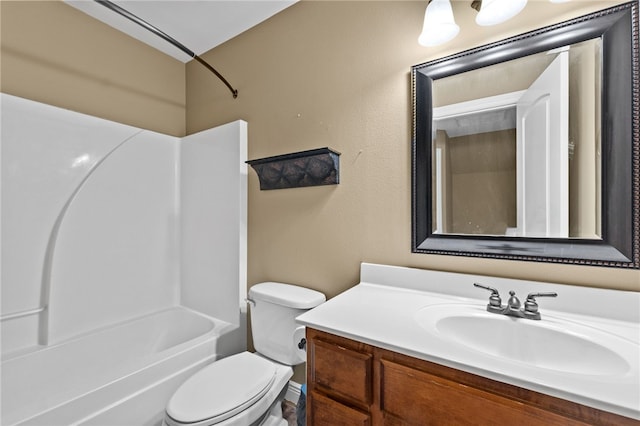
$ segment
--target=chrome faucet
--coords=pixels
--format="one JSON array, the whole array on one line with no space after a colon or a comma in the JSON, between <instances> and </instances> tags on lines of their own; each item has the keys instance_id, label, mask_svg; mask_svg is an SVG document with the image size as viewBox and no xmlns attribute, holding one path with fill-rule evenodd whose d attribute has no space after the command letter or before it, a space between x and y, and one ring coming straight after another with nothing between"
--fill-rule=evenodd
<instances>
[{"instance_id":1,"label":"chrome faucet","mask_svg":"<svg viewBox=\"0 0 640 426\"><path fill-rule=\"evenodd\" d=\"M503 305L498 291L494 288L477 283L473 286L491 291L487 308L488 312L522 318L536 320L540 320L541 318L538 305L535 299L538 297L557 297L557 293L553 292L539 293L529 293L523 307L520 301L515 295L513 290L509 291L510 296L506 305Z\"/></svg>"}]
</instances>

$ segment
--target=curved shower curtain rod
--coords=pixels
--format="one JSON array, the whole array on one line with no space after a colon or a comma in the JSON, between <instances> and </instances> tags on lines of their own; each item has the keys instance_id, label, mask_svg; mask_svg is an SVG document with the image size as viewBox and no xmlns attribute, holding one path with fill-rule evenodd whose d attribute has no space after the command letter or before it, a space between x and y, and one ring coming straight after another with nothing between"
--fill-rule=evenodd
<instances>
[{"instance_id":1,"label":"curved shower curtain rod","mask_svg":"<svg viewBox=\"0 0 640 426\"><path fill-rule=\"evenodd\" d=\"M121 7L107 0L93 0L104 6L139 25L170 43L200 63L213 73L228 87L232 94L234 99L238 97L238 91L232 87L230 83L216 70L209 64L196 54L185 46L159 29Z\"/></svg>"}]
</instances>

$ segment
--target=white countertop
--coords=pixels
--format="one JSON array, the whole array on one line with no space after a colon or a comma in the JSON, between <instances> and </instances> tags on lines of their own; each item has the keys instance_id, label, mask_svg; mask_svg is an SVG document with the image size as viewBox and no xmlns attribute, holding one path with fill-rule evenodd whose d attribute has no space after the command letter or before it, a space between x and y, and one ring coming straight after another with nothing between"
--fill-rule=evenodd
<instances>
[{"instance_id":1,"label":"white countertop","mask_svg":"<svg viewBox=\"0 0 640 426\"><path fill-rule=\"evenodd\" d=\"M303 325L443 365L625 416L640 419L640 355L627 373L614 375L569 373L541 368L480 352L428 332L415 319L416 313L426 306L447 303L475 304L484 309L490 293L472 286L477 282L497 288L505 301L508 296L507 291L513 289L522 302L529 292L556 291L559 297L552 299L538 299L543 321L569 321L610 333L637 348L640 344L640 293L588 288L565 285L395 267L383 265L362 264L361 283L297 318Z\"/></svg>"}]
</instances>

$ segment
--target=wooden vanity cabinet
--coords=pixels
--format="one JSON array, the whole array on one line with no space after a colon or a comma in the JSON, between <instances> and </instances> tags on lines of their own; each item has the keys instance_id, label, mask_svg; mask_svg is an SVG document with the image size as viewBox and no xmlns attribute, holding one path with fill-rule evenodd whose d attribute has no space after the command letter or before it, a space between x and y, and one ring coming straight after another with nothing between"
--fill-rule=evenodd
<instances>
[{"instance_id":1,"label":"wooden vanity cabinet","mask_svg":"<svg viewBox=\"0 0 640 426\"><path fill-rule=\"evenodd\" d=\"M491 425L502 424L525 425L640 425L638 421L525 389L404 355L313 329L307 327L307 425L314 426L443 425Z\"/></svg>"},{"instance_id":2,"label":"wooden vanity cabinet","mask_svg":"<svg viewBox=\"0 0 640 426\"><path fill-rule=\"evenodd\" d=\"M355 341L324 333L307 328L307 379L308 383L307 410L307 425L372 425L370 413L373 402L374 381L373 376L373 347Z\"/></svg>"}]
</instances>

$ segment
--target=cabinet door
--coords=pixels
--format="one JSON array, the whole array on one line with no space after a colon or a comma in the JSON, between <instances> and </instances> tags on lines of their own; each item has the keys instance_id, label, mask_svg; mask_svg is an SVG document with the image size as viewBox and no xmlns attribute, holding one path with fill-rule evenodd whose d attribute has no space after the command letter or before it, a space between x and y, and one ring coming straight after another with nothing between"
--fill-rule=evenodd
<instances>
[{"instance_id":1,"label":"cabinet door","mask_svg":"<svg viewBox=\"0 0 640 426\"><path fill-rule=\"evenodd\" d=\"M586 423L575 421L516 401L455 382L409 367L386 360L381 360L381 406L385 425L467 425L471 426L494 425L504 422L520 425L586 425Z\"/></svg>"},{"instance_id":2,"label":"cabinet door","mask_svg":"<svg viewBox=\"0 0 640 426\"><path fill-rule=\"evenodd\" d=\"M321 394L316 392L311 392L308 397L308 408L307 419L309 426L371 426L371 421L369 415L358 410L348 407Z\"/></svg>"},{"instance_id":3,"label":"cabinet door","mask_svg":"<svg viewBox=\"0 0 640 426\"><path fill-rule=\"evenodd\" d=\"M324 339L315 339L310 342L308 352L309 360L312 367L309 378L311 388L322 392L346 404L355 406L367 412L372 402L372 366L373 358L372 354L354 350Z\"/></svg>"}]
</instances>

